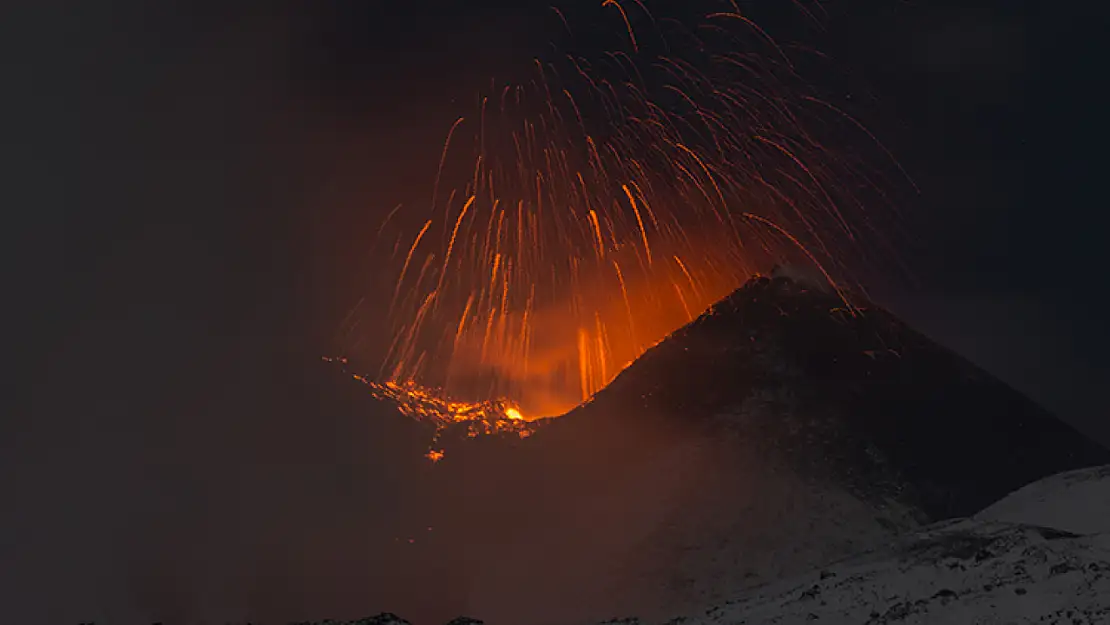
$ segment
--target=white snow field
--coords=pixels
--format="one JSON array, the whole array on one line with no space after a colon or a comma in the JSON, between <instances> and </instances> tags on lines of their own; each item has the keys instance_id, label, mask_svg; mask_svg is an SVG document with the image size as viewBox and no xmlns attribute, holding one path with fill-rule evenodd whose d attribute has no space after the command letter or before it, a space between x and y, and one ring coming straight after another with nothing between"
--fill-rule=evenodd
<instances>
[{"instance_id":1,"label":"white snow field","mask_svg":"<svg viewBox=\"0 0 1110 625\"><path fill-rule=\"evenodd\" d=\"M696 613L660 622L688 625L789 624L1013 624L1036 623L1087 625L1110 623L1110 481L1110 465L1058 474L1024 487L970 519L936 524L897 542L896 546L867 553L784 581L755 589Z\"/></svg>"}]
</instances>

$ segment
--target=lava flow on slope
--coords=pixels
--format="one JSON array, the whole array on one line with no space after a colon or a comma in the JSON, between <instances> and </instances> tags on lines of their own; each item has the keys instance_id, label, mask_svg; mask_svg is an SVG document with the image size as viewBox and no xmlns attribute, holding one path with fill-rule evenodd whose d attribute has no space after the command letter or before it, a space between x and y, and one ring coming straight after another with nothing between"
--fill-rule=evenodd
<instances>
[{"instance_id":1,"label":"lava flow on slope","mask_svg":"<svg viewBox=\"0 0 1110 625\"><path fill-rule=\"evenodd\" d=\"M437 462L444 457L444 451L436 447L439 437L446 431L454 426L464 426L466 437L473 438L482 435L512 434L524 439L529 436L539 427L537 423L527 420L513 404L503 399L488 400L483 402L463 402L450 400L430 389L424 388L411 381L376 383L357 373L349 373L354 380L365 385L373 397L394 404L401 414L419 421L432 424L435 429L431 447L425 455L430 461ZM346 358L323 357L323 361L338 364L345 369L349 363Z\"/></svg>"}]
</instances>

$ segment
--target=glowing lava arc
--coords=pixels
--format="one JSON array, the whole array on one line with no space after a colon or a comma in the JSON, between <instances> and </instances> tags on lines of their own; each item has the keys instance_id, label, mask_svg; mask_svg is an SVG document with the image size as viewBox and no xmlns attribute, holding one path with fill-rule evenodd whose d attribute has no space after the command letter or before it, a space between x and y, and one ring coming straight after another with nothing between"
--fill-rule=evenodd
<instances>
[{"instance_id":1,"label":"glowing lava arc","mask_svg":"<svg viewBox=\"0 0 1110 625\"><path fill-rule=\"evenodd\" d=\"M576 55L572 40L565 56L536 62L534 76L480 97L474 120L460 118L448 131L432 191L432 213L394 217L380 232L392 242L397 278L389 304L391 341L376 381L360 378L376 396L395 402L405 414L438 423L472 422L476 431L527 433L529 416L557 416L594 395L641 353L756 273L778 263L811 264L832 280L848 274L848 266L874 226L863 206L877 205L863 194L885 187L853 148L835 154L822 143L822 132L832 128L839 146L851 132L866 143L874 138L802 80L783 46L734 7L722 13L719 2L707 0L706 24L684 24L678 17L647 15L645 3L606 0L598 7L599 19L611 21L615 49L599 55ZM637 12L645 12L659 37L636 37ZM560 33L579 31L562 21Z\"/></svg>"}]
</instances>

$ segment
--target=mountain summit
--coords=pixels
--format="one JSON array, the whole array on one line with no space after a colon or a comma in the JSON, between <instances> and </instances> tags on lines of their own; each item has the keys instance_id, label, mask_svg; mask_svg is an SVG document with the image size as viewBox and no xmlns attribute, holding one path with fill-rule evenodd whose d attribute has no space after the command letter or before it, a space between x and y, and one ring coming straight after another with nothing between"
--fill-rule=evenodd
<instances>
[{"instance_id":1,"label":"mountain summit","mask_svg":"<svg viewBox=\"0 0 1110 625\"><path fill-rule=\"evenodd\" d=\"M476 439L455 447L437 467L431 515L444 520L424 548L438 575L464 598L453 614L471 613L491 624L596 622L621 613L661 619L726 600L740 590L796 575L881 546L939 520L969 516L1032 481L1062 471L1110 463L1110 454L990 375L874 306L847 306L834 292L788 276L755 278L641 356L589 402L542 427L527 440Z\"/></svg>"},{"instance_id":2,"label":"mountain summit","mask_svg":"<svg viewBox=\"0 0 1110 625\"><path fill-rule=\"evenodd\" d=\"M891 314L877 307L849 307L832 292L787 277L755 278L640 357L590 403L564 418L563 428L577 421L616 419L633 425L638 415L720 426L756 439L800 472L844 482L862 495L895 496L933 520L970 515L1021 486L1051 474L1110 462L1110 453L994 377L912 329Z\"/></svg>"}]
</instances>

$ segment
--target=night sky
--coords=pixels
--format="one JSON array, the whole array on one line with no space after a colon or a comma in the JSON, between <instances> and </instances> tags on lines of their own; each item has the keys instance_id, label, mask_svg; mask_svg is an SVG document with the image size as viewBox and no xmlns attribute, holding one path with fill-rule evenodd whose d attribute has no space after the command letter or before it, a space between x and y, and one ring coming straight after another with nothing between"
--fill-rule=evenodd
<instances>
[{"instance_id":1,"label":"night sky","mask_svg":"<svg viewBox=\"0 0 1110 625\"><path fill-rule=\"evenodd\" d=\"M364 253L386 211L428 188L446 129L494 75L511 76L545 51L550 3L433 0L422 3L339 2L179 3L20 3L0 20L4 88L5 321L10 391L0 430L0 585L6 621L28 623L256 614L324 618L319 605L368 614L391 606L359 604L378 577L363 570L391 531L374 510L405 498L404 485L389 477L414 451L406 426L373 411L318 363L336 347L335 331L352 304L382 283ZM1026 10L1006 1L921 2L830 5L824 32L802 33L854 75L850 90L866 103L868 127L889 147L922 191L905 205L912 242L904 250L915 279L873 279L872 295L924 332L979 364L1104 443L1110 443L1110 425L1102 397L1110 339L1103 318L1108 219L1102 174L1105 121L1095 102L1104 44L1085 2ZM292 571L324 564L344 573L310 590Z\"/></svg>"}]
</instances>

